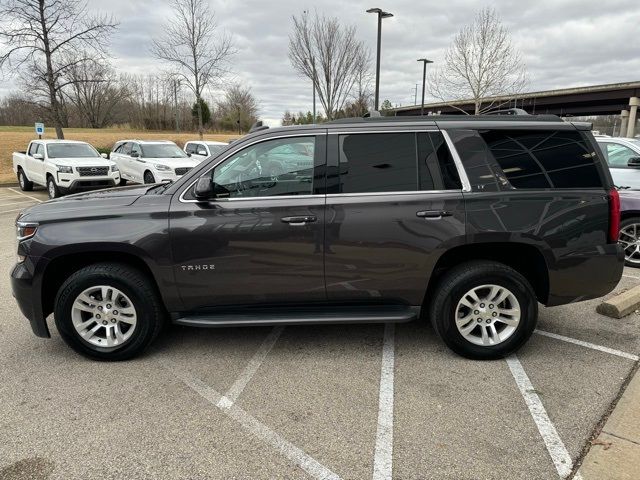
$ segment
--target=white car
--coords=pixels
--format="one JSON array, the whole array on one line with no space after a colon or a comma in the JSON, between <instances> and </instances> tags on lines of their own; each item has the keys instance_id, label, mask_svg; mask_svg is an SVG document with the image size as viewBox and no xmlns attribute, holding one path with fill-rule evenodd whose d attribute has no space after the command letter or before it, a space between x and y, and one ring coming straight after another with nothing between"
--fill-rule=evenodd
<instances>
[{"instance_id":1,"label":"white car","mask_svg":"<svg viewBox=\"0 0 640 480\"><path fill-rule=\"evenodd\" d=\"M114 186L120 184L120 173L117 166L114 162L107 159L92 146L86 142L67 140L35 140L30 142L26 152L13 152L13 171L17 176L20 187L23 191L31 191L34 183L47 187L49 198L55 198L65 194Z\"/></svg>"},{"instance_id":2,"label":"white car","mask_svg":"<svg viewBox=\"0 0 640 480\"><path fill-rule=\"evenodd\" d=\"M123 140L115 143L110 157L119 167L123 185L128 181L149 184L176 180L201 162L201 158L192 158L177 146L174 142L168 141L132 140Z\"/></svg>"},{"instance_id":3,"label":"white car","mask_svg":"<svg viewBox=\"0 0 640 480\"><path fill-rule=\"evenodd\" d=\"M596 140L602 151L608 163L615 185L619 187L623 187L635 190L640 190L640 139L625 138L619 137L596 137Z\"/></svg>"},{"instance_id":4,"label":"white car","mask_svg":"<svg viewBox=\"0 0 640 480\"><path fill-rule=\"evenodd\" d=\"M184 148L185 153L189 154L194 157L199 158L203 160L215 154L228 146L228 143L213 141L195 140L193 141L189 141L185 143Z\"/></svg>"}]
</instances>

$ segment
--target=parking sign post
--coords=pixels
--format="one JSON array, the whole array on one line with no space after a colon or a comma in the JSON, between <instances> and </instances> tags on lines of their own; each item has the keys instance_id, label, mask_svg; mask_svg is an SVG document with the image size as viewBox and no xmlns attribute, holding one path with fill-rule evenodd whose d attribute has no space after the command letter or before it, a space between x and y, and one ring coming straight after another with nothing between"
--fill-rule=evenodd
<instances>
[{"instance_id":1,"label":"parking sign post","mask_svg":"<svg viewBox=\"0 0 640 480\"><path fill-rule=\"evenodd\" d=\"M45 130L44 123L40 123L36 122L35 125L35 131L38 136L39 139L41 139L43 134Z\"/></svg>"}]
</instances>

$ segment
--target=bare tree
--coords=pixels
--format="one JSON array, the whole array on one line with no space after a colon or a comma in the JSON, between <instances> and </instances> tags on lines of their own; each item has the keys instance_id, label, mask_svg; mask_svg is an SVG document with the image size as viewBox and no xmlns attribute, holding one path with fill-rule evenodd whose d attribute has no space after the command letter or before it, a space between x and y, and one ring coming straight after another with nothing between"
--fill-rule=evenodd
<instances>
[{"instance_id":1,"label":"bare tree","mask_svg":"<svg viewBox=\"0 0 640 480\"><path fill-rule=\"evenodd\" d=\"M92 61L86 61L75 64L68 72L68 78L71 84L69 89L65 91L65 95L75 107L91 128L102 128L111 124L116 108L124 102L129 96L129 91L123 84L119 84L115 71L107 63Z\"/></svg>"},{"instance_id":2,"label":"bare tree","mask_svg":"<svg viewBox=\"0 0 640 480\"><path fill-rule=\"evenodd\" d=\"M231 130L238 129L246 132L257 119L258 107L258 103L256 99L249 88L241 85L232 85L226 90L224 99L217 104L214 119L218 127L222 130Z\"/></svg>"},{"instance_id":3,"label":"bare tree","mask_svg":"<svg viewBox=\"0 0 640 480\"><path fill-rule=\"evenodd\" d=\"M370 54L364 44L356 38L356 30L354 26L343 27L337 18L320 17L317 12L311 17L306 13L299 17L293 16L293 30L289 37L289 58L294 68L299 74L308 78L314 83L321 103L329 120L333 119L336 113L343 108L344 104L363 70L368 68Z\"/></svg>"},{"instance_id":4,"label":"bare tree","mask_svg":"<svg viewBox=\"0 0 640 480\"><path fill-rule=\"evenodd\" d=\"M443 65L435 70L429 81L431 94L444 101L472 99L475 104L475 114L479 114L498 106L495 100L486 101L486 97L501 96L514 96L521 92L526 85L526 67L522 61L519 51L512 45L510 33L502 23L498 15L494 9L487 7L477 13L473 23L463 27L455 37L452 45L446 52Z\"/></svg>"},{"instance_id":5,"label":"bare tree","mask_svg":"<svg viewBox=\"0 0 640 480\"><path fill-rule=\"evenodd\" d=\"M44 93L43 103L55 127L58 138L64 138L63 127L65 121L61 104L62 90L74 81L67 78L68 71L80 62L102 55L104 51L106 35L118 25L111 17L89 15L84 0L3 0L0 10L0 41L5 47L0 55L0 68L9 68L23 70L23 78L36 87L34 93ZM81 55L77 52L87 52L90 56Z\"/></svg>"},{"instance_id":6,"label":"bare tree","mask_svg":"<svg viewBox=\"0 0 640 480\"><path fill-rule=\"evenodd\" d=\"M195 96L198 109L198 130L200 138L203 138L203 127L201 102L203 91L211 84L222 77L226 70L227 61L234 51L231 39L226 33L216 38L217 28L214 14L209 9L207 2L200 0L172 0L171 4L175 18L171 20L165 25L162 37L153 41L152 53L158 58L170 64L174 70L174 75L182 79Z\"/></svg>"}]
</instances>

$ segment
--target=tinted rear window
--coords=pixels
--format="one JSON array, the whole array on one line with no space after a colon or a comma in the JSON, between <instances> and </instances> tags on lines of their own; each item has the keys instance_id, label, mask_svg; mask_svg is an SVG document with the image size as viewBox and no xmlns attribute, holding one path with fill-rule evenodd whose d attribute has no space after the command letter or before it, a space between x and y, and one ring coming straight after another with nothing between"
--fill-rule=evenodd
<instances>
[{"instance_id":1,"label":"tinted rear window","mask_svg":"<svg viewBox=\"0 0 640 480\"><path fill-rule=\"evenodd\" d=\"M508 182L510 187L516 189L557 188L582 188L601 187L602 183L597 166L598 157L591 146L578 131L570 130L538 131L480 130L479 133L492 155L496 173Z\"/></svg>"}]
</instances>

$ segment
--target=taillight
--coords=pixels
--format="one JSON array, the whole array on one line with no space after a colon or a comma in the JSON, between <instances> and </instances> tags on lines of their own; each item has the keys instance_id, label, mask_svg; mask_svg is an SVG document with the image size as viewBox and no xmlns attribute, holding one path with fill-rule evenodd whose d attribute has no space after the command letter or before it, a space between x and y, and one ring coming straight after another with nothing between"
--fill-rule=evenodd
<instances>
[{"instance_id":1,"label":"taillight","mask_svg":"<svg viewBox=\"0 0 640 480\"><path fill-rule=\"evenodd\" d=\"M620 218L621 214L620 199L618 191L615 187L610 190L608 198L609 202L609 243L615 243L618 241L620 225Z\"/></svg>"}]
</instances>

